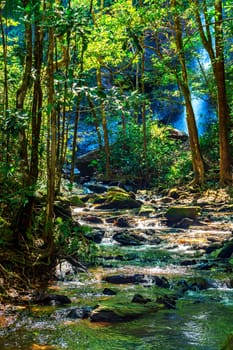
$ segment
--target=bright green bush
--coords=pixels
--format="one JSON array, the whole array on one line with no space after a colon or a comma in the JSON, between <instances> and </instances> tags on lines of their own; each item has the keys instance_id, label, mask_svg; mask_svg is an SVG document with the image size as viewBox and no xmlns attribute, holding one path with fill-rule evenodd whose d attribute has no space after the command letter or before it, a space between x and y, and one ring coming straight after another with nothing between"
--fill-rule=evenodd
<instances>
[{"instance_id":1,"label":"bright green bush","mask_svg":"<svg viewBox=\"0 0 233 350\"><path fill-rule=\"evenodd\" d=\"M180 141L175 140L170 137L169 127L161 127L156 123L149 123L147 127L147 151L144 153L143 146L143 135L142 126L132 122L127 125L126 130L122 130L118 133L116 141L113 146L111 154L113 171L142 185L147 186L151 185L158 186L164 185L165 188L170 185L184 180L185 176L191 171L191 163L190 156L188 151L184 152L183 147Z\"/></svg>"}]
</instances>

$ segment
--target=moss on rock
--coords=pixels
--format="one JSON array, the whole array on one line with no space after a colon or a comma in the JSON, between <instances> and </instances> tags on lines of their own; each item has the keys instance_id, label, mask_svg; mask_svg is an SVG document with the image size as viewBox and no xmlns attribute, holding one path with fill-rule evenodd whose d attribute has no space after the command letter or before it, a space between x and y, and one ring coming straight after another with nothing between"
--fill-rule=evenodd
<instances>
[{"instance_id":1,"label":"moss on rock","mask_svg":"<svg viewBox=\"0 0 233 350\"><path fill-rule=\"evenodd\" d=\"M185 218L196 219L198 216L200 211L200 207L198 206L173 206L169 208L166 213L165 216L169 222L174 223L176 223L181 220Z\"/></svg>"}]
</instances>

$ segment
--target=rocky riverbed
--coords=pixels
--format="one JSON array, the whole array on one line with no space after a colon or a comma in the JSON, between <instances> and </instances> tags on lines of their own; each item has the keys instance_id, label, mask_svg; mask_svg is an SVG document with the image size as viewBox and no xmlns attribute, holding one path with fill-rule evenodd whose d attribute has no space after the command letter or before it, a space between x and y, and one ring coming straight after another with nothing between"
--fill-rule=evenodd
<instances>
[{"instance_id":1,"label":"rocky riverbed","mask_svg":"<svg viewBox=\"0 0 233 350\"><path fill-rule=\"evenodd\" d=\"M233 308L233 260L232 225L233 211L232 200L225 191L209 191L200 195L194 191L190 194L183 190L173 189L160 197L151 191L140 191L134 192L117 187L103 184L89 183L85 195L82 190L72 195L73 200L71 208L74 225L92 227L85 234L85 238L95 243L95 265L90 263L87 271L82 271L70 261L63 260L57 268L55 281L51 283L49 290L31 298L31 302L24 307L6 310L2 312L1 349L119 349L162 349L219 349L233 329L231 324ZM76 194L81 201L78 206L74 204Z\"/></svg>"}]
</instances>

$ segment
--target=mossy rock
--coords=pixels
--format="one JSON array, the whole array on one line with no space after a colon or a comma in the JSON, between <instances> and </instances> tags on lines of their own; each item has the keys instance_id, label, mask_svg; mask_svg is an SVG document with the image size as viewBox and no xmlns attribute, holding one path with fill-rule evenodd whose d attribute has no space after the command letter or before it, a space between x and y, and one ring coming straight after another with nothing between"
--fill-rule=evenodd
<instances>
[{"instance_id":1,"label":"mossy rock","mask_svg":"<svg viewBox=\"0 0 233 350\"><path fill-rule=\"evenodd\" d=\"M84 207L85 205L83 201L81 200L79 196L72 195L74 196L69 197L70 203L71 206L80 207Z\"/></svg>"},{"instance_id":2,"label":"mossy rock","mask_svg":"<svg viewBox=\"0 0 233 350\"><path fill-rule=\"evenodd\" d=\"M166 219L170 222L172 223L176 223L185 218L193 219L195 220L198 216L200 212L200 207L198 206L173 206L168 209L165 215Z\"/></svg>"},{"instance_id":3,"label":"mossy rock","mask_svg":"<svg viewBox=\"0 0 233 350\"><path fill-rule=\"evenodd\" d=\"M91 322L104 322L113 323L133 320L143 316L149 313L155 312L160 309L158 305L154 302L149 302L145 304L130 302L127 303L119 303L111 305L99 305L96 309L92 311L90 318Z\"/></svg>"},{"instance_id":4,"label":"mossy rock","mask_svg":"<svg viewBox=\"0 0 233 350\"><path fill-rule=\"evenodd\" d=\"M94 203L99 203L101 204L95 207L98 209L129 209L138 208L140 207L142 203L138 201L134 198L134 194L130 192L127 192L120 188L111 188L105 195L97 196L96 197L94 201Z\"/></svg>"},{"instance_id":5,"label":"mossy rock","mask_svg":"<svg viewBox=\"0 0 233 350\"><path fill-rule=\"evenodd\" d=\"M142 205L139 211L139 215L142 216L146 216L147 218L150 214L155 213L155 208L153 206L149 205Z\"/></svg>"},{"instance_id":6,"label":"mossy rock","mask_svg":"<svg viewBox=\"0 0 233 350\"><path fill-rule=\"evenodd\" d=\"M146 241L145 237L139 235L139 234L128 232L130 231L125 231L121 232L117 232L117 233L113 235L113 239L115 240L122 245L127 246L133 246L142 245Z\"/></svg>"}]
</instances>

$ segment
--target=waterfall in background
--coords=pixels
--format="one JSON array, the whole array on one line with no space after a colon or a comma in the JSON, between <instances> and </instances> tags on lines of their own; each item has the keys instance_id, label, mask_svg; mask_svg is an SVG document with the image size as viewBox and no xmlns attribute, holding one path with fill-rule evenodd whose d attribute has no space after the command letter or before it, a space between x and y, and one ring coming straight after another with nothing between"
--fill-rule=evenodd
<instances>
[{"instance_id":1,"label":"waterfall in background","mask_svg":"<svg viewBox=\"0 0 233 350\"><path fill-rule=\"evenodd\" d=\"M209 124L215 120L216 120L216 113L214 109L211 105L208 100L208 96L204 96L203 98L197 97L192 96L192 103L196 120L197 127L199 136L200 135L204 135L203 134L207 129ZM184 106L184 108L178 119L175 121L171 123L173 127L186 133L188 133L186 118L186 109Z\"/></svg>"},{"instance_id":2,"label":"waterfall in background","mask_svg":"<svg viewBox=\"0 0 233 350\"><path fill-rule=\"evenodd\" d=\"M196 120L197 127L199 135L202 135L207 129L210 123L216 120L216 112L210 102L208 95L196 96L193 92L191 95L193 108ZM207 72L211 67L210 60L207 52L204 48L200 52L197 63L195 64L199 70L201 65L202 71ZM173 127L185 132L186 133L188 132L186 118L186 108L184 107L182 112L177 120L172 123Z\"/></svg>"}]
</instances>

